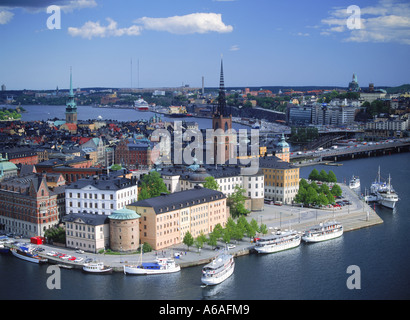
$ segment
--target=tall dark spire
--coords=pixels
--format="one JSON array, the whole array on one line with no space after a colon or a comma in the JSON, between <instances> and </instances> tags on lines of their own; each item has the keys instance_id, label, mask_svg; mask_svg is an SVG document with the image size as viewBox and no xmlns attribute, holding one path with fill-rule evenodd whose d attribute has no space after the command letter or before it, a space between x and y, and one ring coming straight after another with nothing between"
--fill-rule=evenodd
<instances>
[{"instance_id":1,"label":"tall dark spire","mask_svg":"<svg viewBox=\"0 0 410 320\"><path fill-rule=\"evenodd\" d=\"M217 114L220 115L225 116L229 116L228 113L229 113L227 109L226 103L226 99L224 82L223 65L223 61L221 56L221 63L220 80L220 84L218 100Z\"/></svg>"}]
</instances>

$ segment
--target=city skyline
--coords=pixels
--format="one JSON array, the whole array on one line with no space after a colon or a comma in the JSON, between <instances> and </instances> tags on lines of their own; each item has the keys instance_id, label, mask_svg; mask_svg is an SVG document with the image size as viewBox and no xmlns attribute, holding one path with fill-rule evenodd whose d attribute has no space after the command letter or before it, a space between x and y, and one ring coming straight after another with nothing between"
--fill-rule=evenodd
<instances>
[{"instance_id":1,"label":"city skyline","mask_svg":"<svg viewBox=\"0 0 410 320\"><path fill-rule=\"evenodd\" d=\"M394 0L323 3L317 0L308 2L299 0L290 2L261 0L256 3L244 0L181 0L176 3L162 0L148 1L122 1L121 5L107 0L66 0L18 1L0 0L0 35L3 45L0 55L0 81L8 90L68 88L70 67L73 68L73 87L115 87L124 88L175 87L188 84L192 87L201 87L204 76L206 87L218 87L221 53L224 58L225 79L226 87L313 86L347 87L353 73L357 74L359 86L366 87L372 82L377 86L398 86L410 82L406 71L410 69L410 3ZM61 29L51 29L49 25L57 24L55 11L46 11L51 4L61 9ZM357 19L354 8L360 9L361 19Z\"/></svg>"}]
</instances>

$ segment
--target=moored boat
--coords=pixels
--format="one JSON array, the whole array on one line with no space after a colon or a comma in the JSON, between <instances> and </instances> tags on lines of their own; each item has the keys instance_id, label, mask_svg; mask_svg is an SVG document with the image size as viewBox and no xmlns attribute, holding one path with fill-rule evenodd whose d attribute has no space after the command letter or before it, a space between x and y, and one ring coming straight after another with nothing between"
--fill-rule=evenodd
<instances>
[{"instance_id":1,"label":"moored boat","mask_svg":"<svg viewBox=\"0 0 410 320\"><path fill-rule=\"evenodd\" d=\"M294 248L300 245L301 241L301 237L299 233L291 230L292 231L287 231L283 232L279 231L273 235L264 237L258 239L254 248L258 253L272 253Z\"/></svg>"},{"instance_id":2,"label":"moored boat","mask_svg":"<svg viewBox=\"0 0 410 320\"><path fill-rule=\"evenodd\" d=\"M387 187L385 190L378 191L377 194L379 198L378 200L380 204L388 208L393 209L394 209L395 205L399 199L390 182L391 180L389 174L389 178L388 182Z\"/></svg>"},{"instance_id":3,"label":"moored boat","mask_svg":"<svg viewBox=\"0 0 410 320\"><path fill-rule=\"evenodd\" d=\"M168 258L158 258L153 262L142 262L138 264L134 265L124 265L124 274L145 275L159 274L172 273L180 271L180 266L176 264L174 259Z\"/></svg>"},{"instance_id":4,"label":"moored boat","mask_svg":"<svg viewBox=\"0 0 410 320\"><path fill-rule=\"evenodd\" d=\"M4 246L5 245L1 243L0 246L0 253L6 253L10 252L10 249L8 247Z\"/></svg>"},{"instance_id":5,"label":"moored boat","mask_svg":"<svg viewBox=\"0 0 410 320\"><path fill-rule=\"evenodd\" d=\"M302 235L302 240L306 242L319 242L332 239L339 237L343 235L343 225L335 221L321 223L320 224L309 229Z\"/></svg>"},{"instance_id":6,"label":"moored boat","mask_svg":"<svg viewBox=\"0 0 410 320\"><path fill-rule=\"evenodd\" d=\"M235 265L234 257L231 254L221 253L215 257L212 261L203 267L202 270L201 282L206 285L216 285L221 283L227 279L233 274Z\"/></svg>"},{"instance_id":7,"label":"moored boat","mask_svg":"<svg viewBox=\"0 0 410 320\"><path fill-rule=\"evenodd\" d=\"M20 246L22 247L15 248L11 248L10 250L13 255L18 258L27 261L40 264L40 263L44 263L48 261L48 259L41 257L33 251L33 248L29 246L25 247L26 246Z\"/></svg>"},{"instance_id":8,"label":"moored boat","mask_svg":"<svg viewBox=\"0 0 410 320\"><path fill-rule=\"evenodd\" d=\"M104 263L100 262L90 262L92 263L87 263L83 265L83 271L90 273L96 273L105 274L110 273L112 272L112 268L108 266L105 266Z\"/></svg>"},{"instance_id":9,"label":"moored boat","mask_svg":"<svg viewBox=\"0 0 410 320\"><path fill-rule=\"evenodd\" d=\"M360 187L360 181L359 177L357 177L353 176L349 183L349 188L354 189L356 189Z\"/></svg>"}]
</instances>

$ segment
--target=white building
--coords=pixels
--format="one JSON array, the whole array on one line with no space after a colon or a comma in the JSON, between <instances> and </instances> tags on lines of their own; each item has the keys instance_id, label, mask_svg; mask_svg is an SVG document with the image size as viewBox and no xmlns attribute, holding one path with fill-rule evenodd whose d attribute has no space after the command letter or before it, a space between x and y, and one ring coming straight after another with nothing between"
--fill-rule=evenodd
<instances>
[{"instance_id":1,"label":"white building","mask_svg":"<svg viewBox=\"0 0 410 320\"><path fill-rule=\"evenodd\" d=\"M134 177L130 179L124 178L104 176L94 177L84 179L80 179L66 187L66 214L77 213L89 213L103 215L110 215L112 211L124 208L127 205L138 200L138 190L137 179Z\"/></svg>"}]
</instances>

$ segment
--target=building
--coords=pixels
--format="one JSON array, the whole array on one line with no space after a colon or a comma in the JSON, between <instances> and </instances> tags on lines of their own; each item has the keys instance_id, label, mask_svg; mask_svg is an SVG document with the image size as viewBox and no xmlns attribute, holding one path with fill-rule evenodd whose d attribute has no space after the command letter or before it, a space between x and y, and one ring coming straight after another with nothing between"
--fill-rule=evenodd
<instances>
[{"instance_id":1,"label":"building","mask_svg":"<svg viewBox=\"0 0 410 320\"><path fill-rule=\"evenodd\" d=\"M408 114L401 117L377 118L372 122L367 122L365 126L365 136L370 139L384 138L393 137L402 137L403 132L409 129L410 125Z\"/></svg>"},{"instance_id":2,"label":"building","mask_svg":"<svg viewBox=\"0 0 410 320\"><path fill-rule=\"evenodd\" d=\"M16 165L13 163L9 161L8 162L7 153L5 158L3 158L1 154L0 157L0 181L13 177L16 177L18 173L18 169Z\"/></svg>"},{"instance_id":3,"label":"building","mask_svg":"<svg viewBox=\"0 0 410 320\"><path fill-rule=\"evenodd\" d=\"M140 216L133 210L124 208L117 210L113 211L109 218L110 241L110 246L111 250L119 252L129 252L136 251L140 244L139 229L140 227L139 222Z\"/></svg>"},{"instance_id":4,"label":"building","mask_svg":"<svg viewBox=\"0 0 410 320\"><path fill-rule=\"evenodd\" d=\"M175 166L171 168L163 168L161 171L161 176L170 193L178 192L186 190L190 190L198 186L203 187L206 178L212 176L219 185L219 191L223 193L227 197L231 196L237 186L245 190L244 194L247 198L245 205L246 209L253 211L259 211L263 209L264 205L264 176L262 170L253 175L248 175L242 174L240 166L234 165L226 165L215 168L215 166L203 166L193 165L189 167L181 166Z\"/></svg>"},{"instance_id":5,"label":"building","mask_svg":"<svg viewBox=\"0 0 410 320\"><path fill-rule=\"evenodd\" d=\"M285 204L291 204L299 189L299 168L287 162L282 161L274 156L272 157L261 157L259 160L259 166L264 174L265 199L275 201L279 201Z\"/></svg>"},{"instance_id":6,"label":"building","mask_svg":"<svg viewBox=\"0 0 410 320\"><path fill-rule=\"evenodd\" d=\"M286 111L287 117L287 123L291 125L307 125L312 123L312 106L308 105L305 105L301 106L292 104L288 104L287 107Z\"/></svg>"},{"instance_id":7,"label":"building","mask_svg":"<svg viewBox=\"0 0 410 320\"><path fill-rule=\"evenodd\" d=\"M107 216L103 215L97 215L86 213L72 213L64 217L63 221L65 222L66 232L66 244L67 248L78 249L94 253L109 247L109 220Z\"/></svg>"},{"instance_id":8,"label":"building","mask_svg":"<svg viewBox=\"0 0 410 320\"><path fill-rule=\"evenodd\" d=\"M48 229L55 226L59 223L58 194L50 189L47 182L46 174L31 174L1 181L0 186L0 230L21 235L25 237L40 236L44 236L44 232Z\"/></svg>"},{"instance_id":9,"label":"building","mask_svg":"<svg viewBox=\"0 0 410 320\"><path fill-rule=\"evenodd\" d=\"M220 164L224 164L230 159L235 157L233 145L236 143L236 136L232 135L229 130L232 130L232 115L231 111L226 104L226 100L224 82L223 66L223 62L221 59L220 85L218 99L217 97L218 104L215 112L212 117L212 128L214 131L213 143L214 151L214 163Z\"/></svg>"},{"instance_id":10,"label":"building","mask_svg":"<svg viewBox=\"0 0 410 320\"><path fill-rule=\"evenodd\" d=\"M282 134L281 141L277 144L275 156L282 161L290 163L290 149L289 144L285 141L285 137L283 133Z\"/></svg>"},{"instance_id":11,"label":"building","mask_svg":"<svg viewBox=\"0 0 410 320\"><path fill-rule=\"evenodd\" d=\"M138 187L136 178L126 179L128 178L107 176L101 175L78 180L66 187L66 214L77 213L87 213L101 215L109 215L115 210L123 208L127 205L134 202L138 199Z\"/></svg>"},{"instance_id":12,"label":"building","mask_svg":"<svg viewBox=\"0 0 410 320\"><path fill-rule=\"evenodd\" d=\"M66 113L65 111L66 119L66 124L73 124L77 125L77 107L73 91L72 82L72 73L70 68L70 88L68 100L66 104ZM67 129L71 132L74 128L74 126L68 126L69 127ZM76 130L76 125L75 128Z\"/></svg>"},{"instance_id":13,"label":"building","mask_svg":"<svg viewBox=\"0 0 410 320\"><path fill-rule=\"evenodd\" d=\"M147 242L152 246L154 250L160 250L170 246L182 243L185 234L189 231L194 238L198 237L201 233L205 235L213 231L217 224L225 227L229 214L226 204L226 196L221 192L203 188L197 186L196 188L143 200L128 205L127 208L134 210L140 217L140 239L141 243Z\"/></svg>"},{"instance_id":14,"label":"building","mask_svg":"<svg viewBox=\"0 0 410 320\"><path fill-rule=\"evenodd\" d=\"M123 139L116 147L115 150L115 162L131 170L149 168L153 165L152 159L156 158L152 154L151 144L149 142L141 141L141 142L133 138Z\"/></svg>"},{"instance_id":15,"label":"building","mask_svg":"<svg viewBox=\"0 0 410 320\"><path fill-rule=\"evenodd\" d=\"M353 74L352 80L353 81L349 82L348 89L348 91L355 92L359 92L360 90L360 86L359 86L356 74Z\"/></svg>"}]
</instances>

